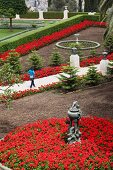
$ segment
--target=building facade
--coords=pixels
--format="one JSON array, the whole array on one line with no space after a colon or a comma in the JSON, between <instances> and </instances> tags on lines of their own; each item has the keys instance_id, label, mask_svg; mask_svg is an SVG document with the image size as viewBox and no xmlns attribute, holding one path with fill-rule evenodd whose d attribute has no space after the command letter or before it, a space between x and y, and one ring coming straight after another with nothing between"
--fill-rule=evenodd
<instances>
[{"instance_id":1,"label":"building facade","mask_svg":"<svg viewBox=\"0 0 113 170\"><path fill-rule=\"evenodd\" d=\"M42 11L46 12L48 8L48 0L25 0L26 5L29 9L31 11Z\"/></svg>"}]
</instances>

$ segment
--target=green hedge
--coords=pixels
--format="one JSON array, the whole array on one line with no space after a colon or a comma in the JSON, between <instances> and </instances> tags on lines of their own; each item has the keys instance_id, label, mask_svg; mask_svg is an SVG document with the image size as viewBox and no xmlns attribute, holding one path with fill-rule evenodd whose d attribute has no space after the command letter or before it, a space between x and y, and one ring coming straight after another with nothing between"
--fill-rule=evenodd
<instances>
[{"instance_id":1,"label":"green hedge","mask_svg":"<svg viewBox=\"0 0 113 170\"><path fill-rule=\"evenodd\" d=\"M99 16L93 15L95 16L89 15L77 15L75 16L74 16L65 20L62 20L58 22L47 27L41 28L31 31L25 33L9 39L0 43L0 52L3 52L8 50L13 49L20 45L30 42L43 36L52 34L54 32L59 31L67 27L78 23L84 20L85 19L98 21L99 20Z\"/></svg>"},{"instance_id":2,"label":"green hedge","mask_svg":"<svg viewBox=\"0 0 113 170\"><path fill-rule=\"evenodd\" d=\"M54 11L55 12L49 11L51 12L45 12L43 13L44 17L44 19L62 19L63 17L63 10L62 12L58 12ZM29 12L25 14L20 16L22 18L36 19L39 18L39 13L37 12ZM89 13L87 12L69 12L68 16L71 17L77 15L82 15L80 14L84 15L85 13L85 15Z\"/></svg>"},{"instance_id":3,"label":"green hedge","mask_svg":"<svg viewBox=\"0 0 113 170\"><path fill-rule=\"evenodd\" d=\"M20 18L35 19L37 19L39 17L39 13L37 12L28 12L28 13L21 15L20 14Z\"/></svg>"}]
</instances>

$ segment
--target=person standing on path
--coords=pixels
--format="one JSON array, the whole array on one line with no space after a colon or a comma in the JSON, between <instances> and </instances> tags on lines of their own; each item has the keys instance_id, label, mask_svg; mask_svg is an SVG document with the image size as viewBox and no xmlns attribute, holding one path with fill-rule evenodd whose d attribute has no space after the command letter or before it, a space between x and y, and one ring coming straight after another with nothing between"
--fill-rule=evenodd
<instances>
[{"instance_id":1,"label":"person standing on path","mask_svg":"<svg viewBox=\"0 0 113 170\"><path fill-rule=\"evenodd\" d=\"M33 67L31 67L28 72L28 73L30 77L31 83L30 87L31 89L33 85L35 88L34 80L35 76L35 72Z\"/></svg>"}]
</instances>

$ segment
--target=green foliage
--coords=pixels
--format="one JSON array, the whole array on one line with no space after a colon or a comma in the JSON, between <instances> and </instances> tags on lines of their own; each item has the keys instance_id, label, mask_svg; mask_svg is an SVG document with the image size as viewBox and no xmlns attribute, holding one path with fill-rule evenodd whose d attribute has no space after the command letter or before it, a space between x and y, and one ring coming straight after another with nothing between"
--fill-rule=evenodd
<instances>
[{"instance_id":1,"label":"green foliage","mask_svg":"<svg viewBox=\"0 0 113 170\"><path fill-rule=\"evenodd\" d=\"M4 63L4 62L0 57L0 65L1 67Z\"/></svg>"},{"instance_id":2,"label":"green foliage","mask_svg":"<svg viewBox=\"0 0 113 170\"><path fill-rule=\"evenodd\" d=\"M0 69L0 82L2 82L2 84L6 85L7 84L11 85L13 82L13 81L17 82L19 78L18 75L17 76L9 63L5 63Z\"/></svg>"},{"instance_id":3,"label":"green foliage","mask_svg":"<svg viewBox=\"0 0 113 170\"><path fill-rule=\"evenodd\" d=\"M25 6L25 1L23 0L16 1L12 0L0 0L0 16L2 17L3 16L7 16L5 17L10 18L10 28L12 31L12 18L15 17L16 14L19 14L26 13L27 9L26 4Z\"/></svg>"},{"instance_id":4,"label":"green foliage","mask_svg":"<svg viewBox=\"0 0 113 170\"><path fill-rule=\"evenodd\" d=\"M9 89L12 85L13 82L18 83L20 82L20 76L16 74L15 73L10 64L9 63L5 63L2 67L1 65L0 72L0 83L4 84L2 85L7 85L7 89L6 87L4 91L3 89L4 93L4 97L2 97L2 92L0 95L0 100L1 102L5 102L7 108L10 108L12 100L12 94L11 96L12 91L13 90Z\"/></svg>"},{"instance_id":5,"label":"green foliage","mask_svg":"<svg viewBox=\"0 0 113 170\"><path fill-rule=\"evenodd\" d=\"M99 3L100 0L85 0L85 11L91 12L95 12L98 11L98 7Z\"/></svg>"},{"instance_id":6,"label":"green foliage","mask_svg":"<svg viewBox=\"0 0 113 170\"><path fill-rule=\"evenodd\" d=\"M15 74L20 74L21 72L21 65L19 59L19 53L18 53L14 50L12 50L9 54L9 56L6 61L7 62L9 63L11 67Z\"/></svg>"},{"instance_id":7,"label":"green foliage","mask_svg":"<svg viewBox=\"0 0 113 170\"><path fill-rule=\"evenodd\" d=\"M76 12L77 8L77 1L75 0L66 0L67 4L66 2L65 6L68 6L68 10L72 12Z\"/></svg>"},{"instance_id":8,"label":"green foliage","mask_svg":"<svg viewBox=\"0 0 113 170\"><path fill-rule=\"evenodd\" d=\"M107 68L107 72L109 75L113 75L113 61L111 59L111 62L110 60Z\"/></svg>"},{"instance_id":9,"label":"green foliage","mask_svg":"<svg viewBox=\"0 0 113 170\"><path fill-rule=\"evenodd\" d=\"M113 50L113 33L109 35L105 38L104 44L106 48L109 52L112 52Z\"/></svg>"},{"instance_id":10,"label":"green foliage","mask_svg":"<svg viewBox=\"0 0 113 170\"><path fill-rule=\"evenodd\" d=\"M50 9L54 11L59 11L63 10L63 8L65 4L65 0L59 0L61 1L55 0L51 0L51 2Z\"/></svg>"},{"instance_id":11,"label":"green foliage","mask_svg":"<svg viewBox=\"0 0 113 170\"><path fill-rule=\"evenodd\" d=\"M47 11L49 12L44 12L43 14L45 19L62 19L63 17L63 11ZM26 18L35 19L39 18L39 13L37 12L33 12L29 11L26 13L19 16L22 18ZM74 16L77 15L85 15L89 13L87 12L69 12L68 14L69 18Z\"/></svg>"},{"instance_id":12,"label":"green foliage","mask_svg":"<svg viewBox=\"0 0 113 170\"><path fill-rule=\"evenodd\" d=\"M85 83L87 85L93 86L99 84L100 81L102 76L98 73L97 74L97 70L95 66L90 66L87 73L84 77Z\"/></svg>"},{"instance_id":13,"label":"green foliage","mask_svg":"<svg viewBox=\"0 0 113 170\"><path fill-rule=\"evenodd\" d=\"M15 0L0 0L0 9L4 10L9 11L9 9L13 9L15 15L16 14L21 14L26 13L27 9L27 8L25 4L25 0L13 1Z\"/></svg>"},{"instance_id":14,"label":"green foliage","mask_svg":"<svg viewBox=\"0 0 113 170\"><path fill-rule=\"evenodd\" d=\"M97 50L94 49L90 50L90 54L91 56L95 56L96 55L96 51Z\"/></svg>"},{"instance_id":15,"label":"green foliage","mask_svg":"<svg viewBox=\"0 0 113 170\"><path fill-rule=\"evenodd\" d=\"M78 50L77 53L80 57L84 56L84 54L82 50Z\"/></svg>"},{"instance_id":16,"label":"green foliage","mask_svg":"<svg viewBox=\"0 0 113 170\"><path fill-rule=\"evenodd\" d=\"M83 47L82 43L76 42L67 43L69 44L69 47L73 48L77 48L78 49Z\"/></svg>"},{"instance_id":17,"label":"green foliage","mask_svg":"<svg viewBox=\"0 0 113 170\"><path fill-rule=\"evenodd\" d=\"M63 66L63 73L61 73L59 78L60 82L61 82L59 87L64 91L66 92L76 90L78 87L79 82L78 78L76 74L77 73L77 69L75 67L69 66Z\"/></svg>"},{"instance_id":18,"label":"green foliage","mask_svg":"<svg viewBox=\"0 0 113 170\"><path fill-rule=\"evenodd\" d=\"M30 55L29 60L34 68L34 70L37 70L42 68L43 64L42 65L43 61L41 57L37 52L38 51L32 51L31 56Z\"/></svg>"},{"instance_id":19,"label":"green foliage","mask_svg":"<svg viewBox=\"0 0 113 170\"><path fill-rule=\"evenodd\" d=\"M31 19L29 18L34 19L40 18L39 17L39 13L37 12L27 11L29 12L24 13L19 16L22 18L26 18Z\"/></svg>"},{"instance_id":20,"label":"green foliage","mask_svg":"<svg viewBox=\"0 0 113 170\"><path fill-rule=\"evenodd\" d=\"M10 89L6 89L4 92L4 96L3 98L1 94L0 97L0 102L6 103L5 104L5 105L9 110L11 108L12 98L12 90Z\"/></svg>"},{"instance_id":21,"label":"green foliage","mask_svg":"<svg viewBox=\"0 0 113 170\"><path fill-rule=\"evenodd\" d=\"M50 61L50 65L52 66L56 66L61 65L62 61L62 57L60 53L58 51L54 51L51 56Z\"/></svg>"}]
</instances>

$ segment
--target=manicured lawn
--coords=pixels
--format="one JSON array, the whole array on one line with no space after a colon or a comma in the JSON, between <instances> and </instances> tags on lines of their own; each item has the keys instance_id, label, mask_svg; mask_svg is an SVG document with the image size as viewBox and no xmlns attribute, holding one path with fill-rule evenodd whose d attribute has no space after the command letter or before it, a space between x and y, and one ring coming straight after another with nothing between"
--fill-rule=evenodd
<instances>
[{"instance_id":1,"label":"manicured lawn","mask_svg":"<svg viewBox=\"0 0 113 170\"><path fill-rule=\"evenodd\" d=\"M8 29L0 29L0 39L5 38L7 36L9 36L19 32L23 31L23 29L14 29L11 31Z\"/></svg>"}]
</instances>

